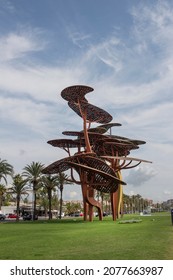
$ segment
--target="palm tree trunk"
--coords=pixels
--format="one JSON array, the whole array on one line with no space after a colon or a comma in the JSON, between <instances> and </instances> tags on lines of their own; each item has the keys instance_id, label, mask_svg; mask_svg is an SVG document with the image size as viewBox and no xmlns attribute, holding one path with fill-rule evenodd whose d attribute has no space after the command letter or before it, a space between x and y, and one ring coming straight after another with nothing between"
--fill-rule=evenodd
<instances>
[{"instance_id":1,"label":"palm tree trunk","mask_svg":"<svg viewBox=\"0 0 173 280\"><path fill-rule=\"evenodd\" d=\"M51 189L48 189L48 193L49 207L49 220L53 219L52 218L52 207L51 203L52 205L51 200Z\"/></svg>"},{"instance_id":2,"label":"palm tree trunk","mask_svg":"<svg viewBox=\"0 0 173 280\"><path fill-rule=\"evenodd\" d=\"M64 186L60 185L60 213L59 217L61 220L62 214L62 197L63 187Z\"/></svg>"},{"instance_id":3,"label":"palm tree trunk","mask_svg":"<svg viewBox=\"0 0 173 280\"><path fill-rule=\"evenodd\" d=\"M34 194L33 195L33 201L34 199L33 204L33 220L37 219L36 218L36 191L34 186L33 190Z\"/></svg>"},{"instance_id":4,"label":"palm tree trunk","mask_svg":"<svg viewBox=\"0 0 173 280\"><path fill-rule=\"evenodd\" d=\"M17 206L16 213L17 211L16 215L17 213L16 222L20 221L19 220L19 214L20 200L20 195L17 195Z\"/></svg>"}]
</instances>

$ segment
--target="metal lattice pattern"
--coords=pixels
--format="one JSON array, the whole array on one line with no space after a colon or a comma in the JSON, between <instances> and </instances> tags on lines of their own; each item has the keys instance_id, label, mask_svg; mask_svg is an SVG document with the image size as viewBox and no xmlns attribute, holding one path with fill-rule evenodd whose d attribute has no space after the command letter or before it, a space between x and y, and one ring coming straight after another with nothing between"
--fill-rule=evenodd
<instances>
[{"instance_id":1,"label":"metal lattice pattern","mask_svg":"<svg viewBox=\"0 0 173 280\"><path fill-rule=\"evenodd\" d=\"M121 180L117 177L116 172L108 165L106 163L103 159L98 158L94 156L89 156L86 154L79 154L76 156L69 157L55 162L44 169L44 173L51 174L53 174L66 171L72 167L77 171L80 175L85 173L86 183L93 187L94 189L101 190L105 192L112 192L117 190L119 184L121 184L125 185L126 183Z\"/></svg>"},{"instance_id":2,"label":"metal lattice pattern","mask_svg":"<svg viewBox=\"0 0 173 280\"><path fill-rule=\"evenodd\" d=\"M84 114L86 114L86 120L90 122L104 123L108 123L112 120L112 116L104 110L89 103L83 102L80 103L80 104L73 102L68 102L69 107L74 111L81 117L83 117Z\"/></svg>"},{"instance_id":3,"label":"metal lattice pattern","mask_svg":"<svg viewBox=\"0 0 173 280\"><path fill-rule=\"evenodd\" d=\"M61 94L62 98L68 101L78 102L78 100L82 100L86 102L87 102L86 98L85 97L86 94L93 91L94 89L92 87L81 85L74 85L76 86L71 86L66 88L63 90L62 90Z\"/></svg>"},{"instance_id":4,"label":"metal lattice pattern","mask_svg":"<svg viewBox=\"0 0 173 280\"><path fill-rule=\"evenodd\" d=\"M49 140L47 143L55 147L64 148L77 148L81 147L81 143L79 141L70 139L56 139L52 140ZM83 143L84 145L84 142Z\"/></svg>"}]
</instances>

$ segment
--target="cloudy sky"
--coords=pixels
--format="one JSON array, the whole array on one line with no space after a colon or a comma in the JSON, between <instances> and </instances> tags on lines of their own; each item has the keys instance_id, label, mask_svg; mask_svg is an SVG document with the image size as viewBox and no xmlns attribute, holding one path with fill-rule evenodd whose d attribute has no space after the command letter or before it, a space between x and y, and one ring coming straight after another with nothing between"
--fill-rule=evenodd
<instances>
[{"instance_id":1,"label":"cloudy sky","mask_svg":"<svg viewBox=\"0 0 173 280\"><path fill-rule=\"evenodd\" d=\"M68 106L65 100L61 98L60 93L66 87L78 84L87 85L93 87L94 91L86 96L89 102L106 110L113 116L113 121L121 123L121 127L113 128L112 133L118 135L147 141L146 145L142 145L139 150L132 152L130 156L151 160L152 164L143 163L138 168L123 172L123 179L128 184L124 188L125 194L140 194L144 197L158 201L164 201L173 197L172 181L173 177L173 127L172 123L173 113L173 1L139 0L124 0L120 1L110 0L65 0L29 0L0 0L0 158L6 160L13 165L16 173L20 173L25 165L37 160L46 165L67 155L61 149L55 148L47 144L49 139L64 138L61 131L68 130L82 130L82 121ZM79 199L81 195L80 187L66 185L63 199Z\"/></svg>"}]
</instances>

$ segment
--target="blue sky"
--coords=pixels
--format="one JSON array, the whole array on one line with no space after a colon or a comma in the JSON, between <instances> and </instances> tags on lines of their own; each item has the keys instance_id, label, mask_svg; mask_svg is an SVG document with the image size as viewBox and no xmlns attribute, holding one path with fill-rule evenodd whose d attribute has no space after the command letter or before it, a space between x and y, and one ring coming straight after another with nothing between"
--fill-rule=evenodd
<instances>
[{"instance_id":1,"label":"blue sky","mask_svg":"<svg viewBox=\"0 0 173 280\"><path fill-rule=\"evenodd\" d=\"M56 160L66 156L65 152L46 144L49 139L64 138L61 131L68 130L82 130L82 120L70 109L65 101L61 98L60 93L65 87L78 84L88 85L94 88L93 92L87 95L89 102L106 110L113 116L113 121L121 123L121 127L113 128L113 134L147 141L146 145L140 146L139 150L132 152L130 156L151 160L152 164L142 164L137 168L123 172L123 178L127 185L123 188L126 194L140 194L144 197L158 201L164 201L173 197L172 183L173 147L172 121L173 117L173 15L173 2L150 0L146 1L132 0L117 1L113 0L90 0L86 1L78 0L6 0L0 0L0 124L0 158L5 159L14 166L16 173L22 172L23 167L33 161L39 161L47 165ZM81 195L80 187L66 185L64 193L64 199L79 199Z\"/></svg>"}]
</instances>

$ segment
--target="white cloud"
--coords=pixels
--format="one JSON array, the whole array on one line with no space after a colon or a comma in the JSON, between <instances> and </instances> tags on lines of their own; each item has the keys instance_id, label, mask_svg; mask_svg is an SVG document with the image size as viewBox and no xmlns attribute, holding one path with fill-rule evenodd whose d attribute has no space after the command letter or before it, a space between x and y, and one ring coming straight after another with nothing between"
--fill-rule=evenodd
<instances>
[{"instance_id":1,"label":"white cloud","mask_svg":"<svg viewBox=\"0 0 173 280\"><path fill-rule=\"evenodd\" d=\"M5 0L1 0L1 7L0 14L3 14L4 11L7 11L11 14L13 14L16 10L14 6L11 2L12 1Z\"/></svg>"},{"instance_id":2,"label":"white cloud","mask_svg":"<svg viewBox=\"0 0 173 280\"><path fill-rule=\"evenodd\" d=\"M76 199L74 198L78 197L78 193L74 191L70 191L69 196L71 200Z\"/></svg>"},{"instance_id":3,"label":"white cloud","mask_svg":"<svg viewBox=\"0 0 173 280\"><path fill-rule=\"evenodd\" d=\"M82 200L82 196L81 187L78 185L65 185L64 188L63 192L63 196L65 199L63 200Z\"/></svg>"},{"instance_id":4,"label":"white cloud","mask_svg":"<svg viewBox=\"0 0 173 280\"><path fill-rule=\"evenodd\" d=\"M100 62L100 61L104 63L106 67L111 67L115 72L119 72L122 68L122 56L119 50L119 48L121 48L123 43L122 43L120 39L114 36L109 37L111 38L106 38L101 42L95 45L92 44L88 49L88 50L84 57L84 63L88 63L88 62L92 63L94 60L96 64Z\"/></svg>"},{"instance_id":5,"label":"white cloud","mask_svg":"<svg viewBox=\"0 0 173 280\"><path fill-rule=\"evenodd\" d=\"M164 195L167 195L169 196L173 193L167 190L165 190L163 191Z\"/></svg>"},{"instance_id":6,"label":"white cloud","mask_svg":"<svg viewBox=\"0 0 173 280\"><path fill-rule=\"evenodd\" d=\"M1 37L0 38L0 54L1 52L0 60L1 62L8 61L9 61L20 58L27 54L28 52L39 51L43 49L44 47L44 43L40 44L40 42L36 38L36 34L32 33L28 30L29 31L25 30L25 34L21 33L10 33L5 36Z\"/></svg>"},{"instance_id":7,"label":"white cloud","mask_svg":"<svg viewBox=\"0 0 173 280\"><path fill-rule=\"evenodd\" d=\"M144 38L150 41L158 43L162 37L170 42L170 39L172 42L172 38L169 35L173 32L171 26L172 28L173 20L172 15L173 7L171 3L166 1L159 1L155 4L151 2L151 5L146 5L142 3L141 4L137 6L132 8L131 10L135 24L135 28L134 30L136 35L140 38ZM161 42L164 44L165 40Z\"/></svg>"},{"instance_id":8,"label":"white cloud","mask_svg":"<svg viewBox=\"0 0 173 280\"><path fill-rule=\"evenodd\" d=\"M142 167L137 167L133 169L129 172L129 174L126 178L126 180L127 184L132 185L134 187L139 187L147 181L148 181L157 174L155 170L152 168L148 166L140 166Z\"/></svg>"},{"instance_id":9,"label":"white cloud","mask_svg":"<svg viewBox=\"0 0 173 280\"><path fill-rule=\"evenodd\" d=\"M82 48L83 44L85 44L85 43L90 37L89 33L88 35L80 32L78 31L72 31L68 26L67 30L69 38L72 40L73 44L79 47L80 48Z\"/></svg>"},{"instance_id":10,"label":"white cloud","mask_svg":"<svg viewBox=\"0 0 173 280\"><path fill-rule=\"evenodd\" d=\"M46 165L46 166L59 159L67 156L67 154L61 149L53 147L52 146L47 144L48 139L41 137L35 138L30 132L27 139L22 139L21 135L14 135L14 138L11 133L11 138L1 139L1 141L0 154L2 159L6 159L8 162L14 166L15 173L21 173L26 165L31 163L32 161L41 162L41 163ZM15 131L12 132L15 133Z\"/></svg>"},{"instance_id":11,"label":"white cloud","mask_svg":"<svg viewBox=\"0 0 173 280\"><path fill-rule=\"evenodd\" d=\"M16 125L19 124L25 127L26 131L28 129L35 132L35 133L39 133L43 135L45 134L45 130L47 131L51 126L52 128L52 124L48 124L51 120L53 124L54 119L54 115L52 111L51 112L51 107L46 105L47 104L35 103L31 101L31 100L15 98L9 98L11 97L3 98L1 96L0 100L1 108L1 120L5 119L6 121L15 123Z\"/></svg>"},{"instance_id":12,"label":"white cloud","mask_svg":"<svg viewBox=\"0 0 173 280\"><path fill-rule=\"evenodd\" d=\"M47 67L37 67L36 65L31 68L26 65L18 68L10 66L0 67L1 72L0 81L0 90L23 96L23 94L28 94L32 97L37 100L41 100L54 101L56 95L60 93L62 89L68 85L75 84L80 80L81 73L78 69L74 70L65 68L65 69L61 68ZM60 104L62 101L62 97L59 100Z\"/></svg>"}]
</instances>

